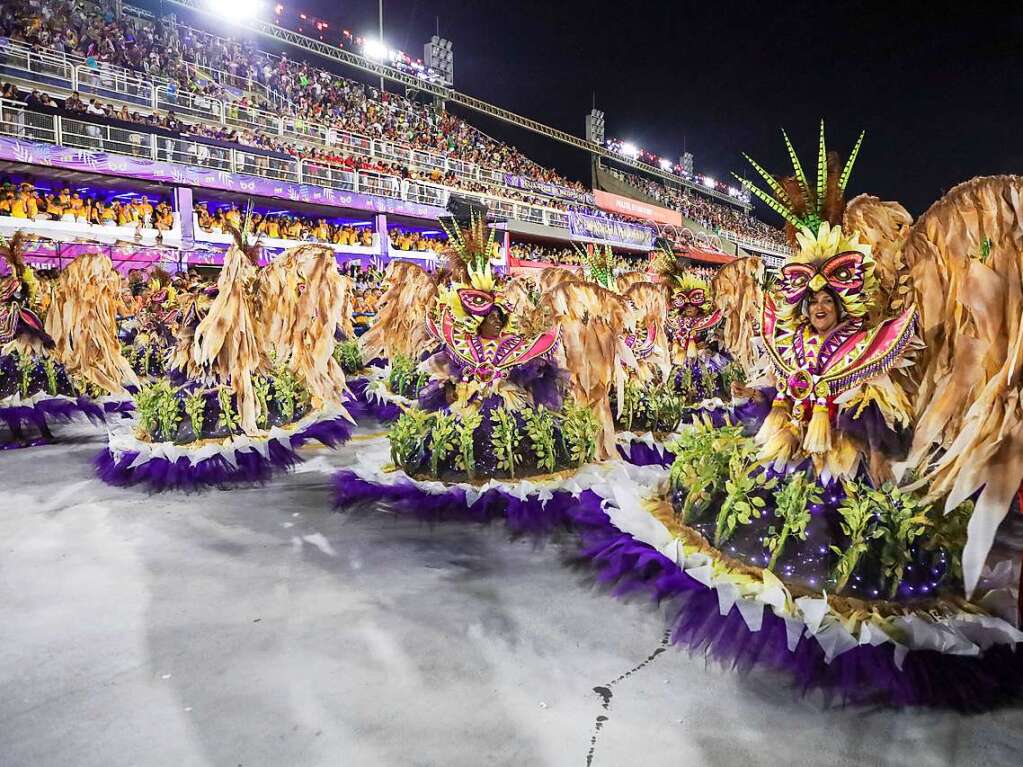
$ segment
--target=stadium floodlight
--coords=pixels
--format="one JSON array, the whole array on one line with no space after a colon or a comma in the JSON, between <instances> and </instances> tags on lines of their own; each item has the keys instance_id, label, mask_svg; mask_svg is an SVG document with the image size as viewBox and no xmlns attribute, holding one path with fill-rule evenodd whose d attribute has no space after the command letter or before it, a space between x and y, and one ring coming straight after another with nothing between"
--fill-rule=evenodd
<instances>
[{"instance_id":1,"label":"stadium floodlight","mask_svg":"<svg viewBox=\"0 0 1023 767\"><path fill-rule=\"evenodd\" d=\"M363 53L365 57L374 61L381 62L385 60L388 56L388 47L382 42L378 40L370 38L366 38L363 47Z\"/></svg>"},{"instance_id":2,"label":"stadium floodlight","mask_svg":"<svg viewBox=\"0 0 1023 767\"><path fill-rule=\"evenodd\" d=\"M623 142L621 149L623 155L631 159L635 159L639 154L639 148L634 144L630 142Z\"/></svg>"},{"instance_id":3,"label":"stadium floodlight","mask_svg":"<svg viewBox=\"0 0 1023 767\"><path fill-rule=\"evenodd\" d=\"M230 23L265 17L268 6L268 3L261 0L208 0L207 4L217 15Z\"/></svg>"},{"instance_id":4,"label":"stadium floodlight","mask_svg":"<svg viewBox=\"0 0 1023 767\"><path fill-rule=\"evenodd\" d=\"M703 179L704 185L710 188L716 188L716 182L713 178L708 176L704 176Z\"/></svg>"},{"instance_id":5,"label":"stadium floodlight","mask_svg":"<svg viewBox=\"0 0 1023 767\"><path fill-rule=\"evenodd\" d=\"M671 161L667 159L661 158L659 161L659 165L662 170L669 172L672 170L672 166Z\"/></svg>"}]
</instances>

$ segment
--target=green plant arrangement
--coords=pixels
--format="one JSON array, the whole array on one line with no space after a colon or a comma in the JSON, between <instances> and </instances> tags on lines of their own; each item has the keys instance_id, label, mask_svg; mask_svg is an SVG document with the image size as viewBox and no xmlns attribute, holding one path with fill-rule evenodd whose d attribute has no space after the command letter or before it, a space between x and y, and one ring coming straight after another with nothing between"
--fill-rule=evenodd
<instances>
[{"instance_id":1,"label":"green plant arrangement","mask_svg":"<svg viewBox=\"0 0 1023 767\"><path fill-rule=\"evenodd\" d=\"M715 528L714 545L720 547L732 536L739 525L748 525L753 519L761 517L766 506L766 501L762 494L773 491L777 486L777 477L768 477L768 473L758 464L758 447L752 439L743 438L735 441L728 460L728 474L725 484L725 495L718 512Z\"/></svg>"},{"instance_id":2,"label":"green plant arrangement","mask_svg":"<svg viewBox=\"0 0 1023 767\"><path fill-rule=\"evenodd\" d=\"M229 433L233 435L237 432L239 424L238 419L233 407L230 390L225 387L221 387L217 391L218 402L220 406L220 414L218 426L227 429Z\"/></svg>"},{"instance_id":3,"label":"green plant arrangement","mask_svg":"<svg viewBox=\"0 0 1023 767\"><path fill-rule=\"evenodd\" d=\"M565 404L563 410L562 425L562 432L567 450L570 464L579 467L595 458L597 450L597 437L600 430L596 418L590 410L572 402Z\"/></svg>"},{"instance_id":4,"label":"green plant arrangement","mask_svg":"<svg viewBox=\"0 0 1023 767\"><path fill-rule=\"evenodd\" d=\"M31 376L35 369L35 360L30 356L18 354L18 358L17 362L20 375L20 396L27 399L31 386Z\"/></svg>"},{"instance_id":5,"label":"green plant arrangement","mask_svg":"<svg viewBox=\"0 0 1023 767\"><path fill-rule=\"evenodd\" d=\"M389 435L391 462L395 465L404 469L409 470L412 466L413 460L423 449L430 431L435 414L414 408L409 408L404 410L391 428Z\"/></svg>"},{"instance_id":6,"label":"green plant arrangement","mask_svg":"<svg viewBox=\"0 0 1023 767\"><path fill-rule=\"evenodd\" d=\"M708 508L715 495L724 489L728 477L730 457L737 444L743 439L740 426L727 426L718 429L708 420L697 419L694 424L667 447L677 456L669 471L669 481L673 490L680 491L682 498L681 507L675 510L684 524L693 521Z\"/></svg>"},{"instance_id":7,"label":"green plant arrangement","mask_svg":"<svg viewBox=\"0 0 1023 767\"><path fill-rule=\"evenodd\" d=\"M921 498L887 481L878 489L867 490L867 495L879 519L882 545L880 555L882 570L889 587L889 597L893 598L896 594L907 564L912 560L912 545L926 531L929 506Z\"/></svg>"},{"instance_id":8,"label":"green plant arrangement","mask_svg":"<svg viewBox=\"0 0 1023 767\"><path fill-rule=\"evenodd\" d=\"M388 378L388 386L392 392L406 398L412 399L418 396L420 390L425 386L429 379L428 373L418 370L418 364L408 356L399 354L392 359L390 372Z\"/></svg>"},{"instance_id":9,"label":"green plant arrangement","mask_svg":"<svg viewBox=\"0 0 1023 767\"><path fill-rule=\"evenodd\" d=\"M776 496L776 505L775 514L781 523L780 527L773 525L769 527L764 543L771 556L766 569L773 571L781 555L788 540L793 537L805 541L810 518L809 506L821 502L821 488L804 473L795 473Z\"/></svg>"},{"instance_id":10,"label":"green plant arrangement","mask_svg":"<svg viewBox=\"0 0 1023 767\"><path fill-rule=\"evenodd\" d=\"M261 428L266 428L269 421L269 407L271 388L271 384L270 380L262 376L257 376L253 378L253 387L259 410L257 417L257 425Z\"/></svg>"},{"instance_id":11,"label":"green plant arrangement","mask_svg":"<svg viewBox=\"0 0 1023 767\"><path fill-rule=\"evenodd\" d=\"M152 439L173 439L182 417L176 393L168 380L164 379L141 388L135 398L141 430Z\"/></svg>"},{"instance_id":12,"label":"green plant arrangement","mask_svg":"<svg viewBox=\"0 0 1023 767\"><path fill-rule=\"evenodd\" d=\"M185 413L189 419L191 428L194 435L198 438L202 433L205 418L204 413L206 401L204 391L200 389L186 396L184 403Z\"/></svg>"},{"instance_id":13,"label":"green plant arrangement","mask_svg":"<svg viewBox=\"0 0 1023 767\"><path fill-rule=\"evenodd\" d=\"M491 413L493 428L491 444L497 458L497 468L507 471L510 477L514 478L516 466L521 462L521 457L518 452L521 436L514 415L505 408L495 408Z\"/></svg>"},{"instance_id":14,"label":"green plant arrangement","mask_svg":"<svg viewBox=\"0 0 1023 767\"><path fill-rule=\"evenodd\" d=\"M452 414L438 413L433 420L430 432L430 461L431 475L439 476L441 463L455 450L457 437L457 428L456 417Z\"/></svg>"},{"instance_id":15,"label":"green plant arrangement","mask_svg":"<svg viewBox=\"0 0 1023 767\"><path fill-rule=\"evenodd\" d=\"M869 495L870 488L861 481L848 481L844 483L845 498L838 508L838 512L841 518L841 530L848 540L844 550L833 545L829 548L838 558L831 572L832 590L836 593L843 591L861 559L870 550L870 541L881 537L883 533L876 523L877 519L873 502Z\"/></svg>"},{"instance_id":16,"label":"green plant arrangement","mask_svg":"<svg viewBox=\"0 0 1023 767\"><path fill-rule=\"evenodd\" d=\"M470 480L475 478L475 447L474 438L476 429L482 424L482 416L478 411L470 410L462 413L457 436L458 450L455 463L457 469L465 471Z\"/></svg>"},{"instance_id":17,"label":"green plant arrangement","mask_svg":"<svg viewBox=\"0 0 1023 767\"><path fill-rule=\"evenodd\" d=\"M553 414L542 405L535 408L526 408L522 413L525 423L526 431L536 458L538 468L549 472L553 471L557 463L555 436L555 426Z\"/></svg>"},{"instance_id":18,"label":"green plant arrangement","mask_svg":"<svg viewBox=\"0 0 1023 767\"><path fill-rule=\"evenodd\" d=\"M283 366L274 370L272 377L272 382L276 400L280 408L281 415L285 422L290 422L294 417L296 406L300 404L300 385L292 371Z\"/></svg>"},{"instance_id":19,"label":"green plant arrangement","mask_svg":"<svg viewBox=\"0 0 1023 767\"><path fill-rule=\"evenodd\" d=\"M921 544L924 549L930 551L940 550L946 552L948 559L948 572L951 577L961 581L963 576L962 567L962 553L967 541L967 527L974 510L974 501L966 500L948 513L944 513L940 504L935 504L929 508L921 523L926 529L926 535Z\"/></svg>"},{"instance_id":20,"label":"green plant arrangement","mask_svg":"<svg viewBox=\"0 0 1023 767\"><path fill-rule=\"evenodd\" d=\"M338 344L335 347L333 356L338 365L340 365L344 373L349 374L353 374L360 371L365 367L360 348L357 340L351 339Z\"/></svg>"},{"instance_id":21,"label":"green plant arrangement","mask_svg":"<svg viewBox=\"0 0 1023 767\"><path fill-rule=\"evenodd\" d=\"M58 390L56 365L50 357L45 357L43 364L47 382L47 389L50 394L53 395L57 394Z\"/></svg>"}]
</instances>

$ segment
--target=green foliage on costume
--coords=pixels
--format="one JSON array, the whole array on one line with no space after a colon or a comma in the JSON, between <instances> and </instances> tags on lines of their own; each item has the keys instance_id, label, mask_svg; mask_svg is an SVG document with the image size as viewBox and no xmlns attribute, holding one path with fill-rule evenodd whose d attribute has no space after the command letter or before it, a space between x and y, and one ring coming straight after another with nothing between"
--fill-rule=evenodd
<instances>
[{"instance_id":1,"label":"green foliage on costume","mask_svg":"<svg viewBox=\"0 0 1023 767\"><path fill-rule=\"evenodd\" d=\"M456 468L466 472L470 479L475 478L475 455L474 434L476 430L482 423L482 415L474 409L462 412L457 436L458 446L458 452L456 456Z\"/></svg>"},{"instance_id":2,"label":"green foliage on costume","mask_svg":"<svg viewBox=\"0 0 1023 767\"><path fill-rule=\"evenodd\" d=\"M279 406L282 418L286 424L294 418L296 407L301 402L301 387L293 372L285 366L275 369L272 377L275 399Z\"/></svg>"},{"instance_id":3,"label":"green foliage on costume","mask_svg":"<svg viewBox=\"0 0 1023 767\"><path fill-rule=\"evenodd\" d=\"M56 395L58 390L57 383L57 375L56 366L52 358L48 357L44 358L43 364L44 370L47 380L47 390L52 395Z\"/></svg>"},{"instance_id":4,"label":"green foliage on costume","mask_svg":"<svg viewBox=\"0 0 1023 767\"><path fill-rule=\"evenodd\" d=\"M417 362L406 355L398 354L391 361L391 367L388 379L388 386L393 393L410 399L415 398L428 381L429 377L425 372L419 371Z\"/></svg>"},{"instance_id":5,"label":"green foliage on costume","mask_svg":"<svg viewBox=\"0 0 1023 767\"><path fill-rule=\"evenodd\" d=\"M578 467L594 459L597 451L597 439L600 432L600 427L592 411L573 402L566 402L563 408L562 431L569 458L570 463Z\"/></svg>"},{"instance_id":6,"label":"green foliage on costume","mask_svg":"<svg viewBox=\"0 0 1023 767\"><path fill-rule=\"evenodd\" d=\"M510 477L514 478L515 468L521 461L521 456L518 452L518 447L522 437L513 413L502 407L491 411L490 416L493 427L491 444L497 458L497 467L508 472Z\"/></svg>"},{"instance_id":7,"label":"green foliage on costume","mask_svg":"<svg viewBox=\"0 0 1023 767\"><path fill-rule=\"evenodd\" d=\"M174 438L182 417L177 396L169 381L163 379L141 388L135 398L136 407L139 417L139 423L143 431L153 440L169 440Z\"/></svg>"},{"instance_id":8,"label":"green foliage on costume","mask_svg":"<svg viewBox=\"0 0 1023 767\"><path fill-rule=\"evenodd\" d=\"M414 408L406 408L391 428L388 435L392 463L409 473L413 473L419 466L413 464L413 459L420 455L431 429L434 414Z\"/></svg>"},{"instance_id":9,"label":"green foliage on costume","mask_svg":"<svg viewBox=\"0 0 1023 767\"><path fill-rule=\"evenodd\" d=\"M18 358L17 363L20 376L20 395L23 399L28 397L31 381L31 376L35 368L35 361L32 355L25 355L17 354Z\"/></svg>"},{"instance_id":10,"label":"green foliage on costume","mask_svg":"<svg viewBox=\"0 0 1023 767\"><path fill-rule=\"evenodd\" d=\"M739 526L750 524L753 519L761 517L766 506L763 494L775 489L777 485L777 477L768 478L766 470L759 466L758 457L759 448L751 438L742 438L735 441L728 458L728 474L725 483L725 495L716 518L714 544L719 547L729 540Z\"/></svg>"},{"instance_id":11,"label":"green foliage on costume","mask_svg":"<svg viewBox=\"0 0 1023 767\"><path fill-rule=\"evenodd\" d=\"M886 481L878 490L870 489L867 494L880 523L882 545L880 555L883 574L888 582L890 598L895 597L906 566L912 560L912 545L926 530L929 505L921 498Z\"/></svg>"},{"instance_id":12,"label":"green foliage on costume","mask_svg":"<svg viewBox=\"0 0 1023 767\"><path fill-rule=\"evenodd\" d=\"M669 473L669 481L672 489L682 491L684 496L681 507L677 512L682 522L687 523L694 520L708 508L714 496L725 488L729 472L730 457L743 438L741 426L727 426L717 429L709 419L698 420L668 447L676 456Z\"/></svg>"},{"instance_id":13,"label":"green foliage on costume","mask_svg":"<svg viewBox=\"0 0 1023 767\"><path fill-rule=\"evenodd\" d=\"M253 387L259 410L257 416L257 425L261 428L266 428L269 422L269 407L271 383L270 380L262 376L257 376L253 378Z\"/></svg>"},{"instance_id":14,"label":"green foliage on costume","mask_svg":"<svg viewBox=\"0 0 1023 767\"><path fill-rule=\"evenodd\" d=\"M365 367L360 348L357 340L354 339L343 342L335 346L333 355L336 362L346 374L353 374L359 372Z\"/></svg>"},{"instance_id":15,"label":"green foliage on costume","mask_svg":"<svg viewBox=\"0 0 1023 767\"><path fill-rule=\"evenodd\" d=\"M197 439L201 438L205 420L205 416L204 411L206 402L205 391L200 389L187 396L184 401L184 408L194 434Z\"/></svg>"},{"instance_id":16,"label":"green foliage on costume","mask_svg":"<svg viewBox=\"0 0 1023 767\"><path fill-rule=\"evenodd\" d=\"M430 472L433 477L439 476L441 463L454 451L457 434L457 426L455 414L437 413L430 431Z\"/></svg>"},{"instance_id":17,"label":"green foliage on costume","mask_svg":"<svg viewBox=\"0 0 1023 767\"><path fill-rule=\"evenodd\" d=\"M626 382L624 389L623 408L618 420L625 429L632 431L637 427L659 433L675 431L687 407L685 400L668 384L649 386L631 380Z\"/></svg>"},{"instance_id":18,"label":"green foliage on costume","mask_svg":"<svg viewBox=\"0 0 1023 767\"><path fill-rule=\"evenodd\" d=\"M220 408L220 415L218 421L218 427L226 428L231 435L235 434L238 430L239 426L239 422L232 403L230 390L222 387L217 390L218 401Z\"/></svg>"},{"instance_id":19,"label":"green foliage on costume","mask_svg":"<svg viewBox=\"0 0 1023 767\"><path fill-rule=\"evenodd\" d=\"M790 477L776 497L775 515L782 523L780 529L775 525L770 526L764 543L771 556L767 569L773 571L781 555L788 540L793 537L799 540L806 540L807 530L811 518L809 507L821 502L821 490L815 481L803 473L795 473Z\"/></svg>"},{"instance_id":20,"label":"green foliage on costume","mask_svg":"<svg viewBox=\"0 0 1023 767\"><path fill-rule=\"evenodd\" d=\"M734 362L730 362L721 369L720 376L722 388L725 393L729 392L733 383L745 384L746 380L745 372L741 365Z\"/></svg>"},{"instance_id":21,"label":"green foliage on costume","mask_svg":"<svg viewBox=\"0 0 1023 767\"><path fill-rule=\"evenodd\" d=\"M541 404L536 409L528 408L522 411L522 415L525 422L525 428L535 455L538 468L547 472L552 472L556 465L556 452L554 415Z\"/></svg>"},{"instance_id":22,"label":"green foliage on costume","mask_svg":"<svg viewBox=\"0 0 1023 767\"><path fill-rule=\"evenodd\" d=\"M948 513L944 513L940 505L936 504L929 509L923 521L927 529L926 536L921 543L924 549L930 551L942 550L948 555L948 574L957 580L962 580L962 553L967 541L967 527L974 510L974 501L967 500Z\"/></svg>"},{"instance_id":23,"label":"green foliage on costume","mask_svg":"<svg viewBox=\"0 0 1023 767\"><path fill-rule=\"evenodd\" d=\"M873 501L869 495L870 486L860 481L844 481L845 498L838 509L841 520L841 530L848 540L844 550L834 545L829 548L839 558L831 572L832 591L839 593L844 589L863 555L870 550L870 541L881 537L883 533L878 524Z\"/></svg>"}]
</instances>

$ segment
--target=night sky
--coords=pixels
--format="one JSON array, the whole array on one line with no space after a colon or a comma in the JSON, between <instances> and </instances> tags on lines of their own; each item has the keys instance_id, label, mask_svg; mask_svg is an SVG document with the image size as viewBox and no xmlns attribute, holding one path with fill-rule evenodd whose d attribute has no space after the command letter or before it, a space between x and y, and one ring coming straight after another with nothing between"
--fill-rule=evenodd
<instances>
[{"instance_id":1,"label":"night sky","mask_svg":"<svg viewBox=\"0 0 1023 767\"><path fill-rule=\"evenodd\" d=\"M462 0L384 0L386 43L419 56L439 17L441 35L454 41L455 88L581 136L594 90L598 107L606 113L607 135L629 140L662 156L677 158L684 146L695 155L695 170L723 180L731 170L747 172L739 152L746 151L772 171L788 169L779 128L786 127L806 166L813 164L818 119L826 119L829 142L844 158L861 128L868 135L849 188L850 197L863 191L900 202L917 216L951 187L974 176L1023 171L1023 108L1020 101L1023 70L1023 11L979 3L930 3L923 12L918 4L866 3L580 2L576 0L469 2ZM587 156L532 134L474 117L472 122L572 177L589 181ZM377 0L291 0L290 8L302 8L360 34L377 30Z\"/></svg>"}]
</instances>

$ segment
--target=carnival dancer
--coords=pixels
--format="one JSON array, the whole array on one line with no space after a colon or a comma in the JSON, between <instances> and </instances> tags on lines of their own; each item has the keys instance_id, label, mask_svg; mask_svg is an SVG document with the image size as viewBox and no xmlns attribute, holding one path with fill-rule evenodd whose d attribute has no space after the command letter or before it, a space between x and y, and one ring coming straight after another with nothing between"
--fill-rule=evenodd
<instances>
[{"instance_id":1,"label":"carnival dancer","mask_svg":"<svg viewBox=\"0 0 1023 767\"><path fill-rule=\"evenodd\" d=\"M673 636L740 665L760 663L794 674L802 688L819 687L856 702L986 708L1023 692L1016 579L1010 560L984 571L997 527L1023 477L1023 416L1019 404L1023 256L1018 244L1023 231L1015 205L1023 185L1019 177L974 180L955 189L915 224L901 206L861 195L845 207L843 196L863 135L844 166L826 149L822 123L815 185L809 183L786 135L794 176L777 179L753 163L774 194L743 183L786 219L795 249L761 308L760 334L771 368L766 381L736 387L735 423L698 422L678 439L670 474L646 506L612 505L589 533L590 555L619 578L648 583L659 597L683 597ZM918 329L928 344L921 350L914 341Z\"/></svg>"},{"instance_id":2,"label":"carnival dancer","mask_svg":"<svg viewBox=\"0 0 1023 767\"><path fill-rule=\"evenodd\" d=\"M8 240L0 240L0 255L10 268L10 274L0 281L0 421L6 425L8 433L0 444L5 448L45 444L53 440L50 423L68 420L77 415L84 415L94 420L103 420L103 409L80 392L68 371L53 355L55 341L46 331L43 321L32 307L37 282L31 269L23 260L27 239L20 230Z\"/></svg>"},{"instance_id":3,"label":"carnival dancer","mask_svg":"<svg viewBox=\"0 0 1023 767\"><path fill-rule=\"evenodd\" d=\"M296 450L311 439L332 447L347 440L351 432L344 375L333 358L336 324L349 299L350 285L337 271L333 251L322 245L301 246L279 256L286 279L261 281L258 248L245 242L244 228L226 255L216 291L206 310L195 304L189 311L197 320L185 361L177 354L176 371L187 378L181 386L165 378L142 388L135 399L139 417L136 428L111 433L107 449L96 458L99 477L112 484L146 483L151 489L194 489L212 485L265 480L301 460Z\"/></svg>"}]
</instances>

